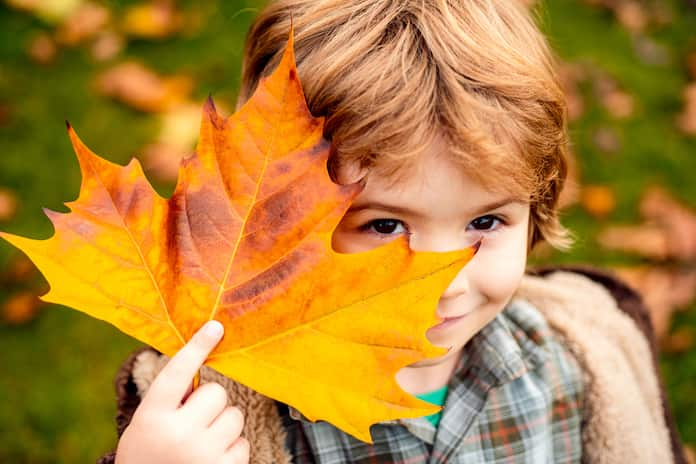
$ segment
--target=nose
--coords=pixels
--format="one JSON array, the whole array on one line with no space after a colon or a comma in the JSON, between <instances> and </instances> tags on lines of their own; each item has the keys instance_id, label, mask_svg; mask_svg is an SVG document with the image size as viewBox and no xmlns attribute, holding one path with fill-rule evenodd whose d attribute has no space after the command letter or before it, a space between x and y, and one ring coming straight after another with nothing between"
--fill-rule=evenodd
<instances>
[{"instance_id":1,"label":"nose","mask_svg":"<svg viewBox=\"0 0 696 464\"><path fill-rule=\"evenodd\" d=\"M480 242L482 238L482 234L466 233L465 234L449 233L444 232L438 234L430 233L412 234L410 237L410 248L415 251L445 252L463 249L473 246ZM467 273L472 272L472 268L474 257L456 276L441 296L441 299L450 299L470 292L470 280Z\"/></svg>"},{"instance_id":2,"label":"nose","mask_svg":"<svg viewBox=\"0 0 696 464\"><path fill-rule=\"evenodd\" d=\"M457 275L440 297L442 299L451 299L469 293L470 287L470 281L467 275L467 270L466 265Z\"/></svg>"}]
</instances>

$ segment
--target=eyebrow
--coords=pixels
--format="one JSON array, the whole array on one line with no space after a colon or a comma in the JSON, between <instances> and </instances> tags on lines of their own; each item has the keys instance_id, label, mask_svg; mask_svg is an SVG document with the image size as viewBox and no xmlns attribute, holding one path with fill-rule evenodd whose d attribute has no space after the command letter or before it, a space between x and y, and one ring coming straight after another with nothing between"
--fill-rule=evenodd
<instances>
[{"instance_id":1,"label":"eyebrow","mask_svg":"<svg viewBox=\"0 0 696 464\"><path fill-rule=\"evenodd\" d=\"M426 213L410 209L406 207L375 201L371 201L361 204L354 204L348 209L347 213L353 213L369 209L381 210L391 212L397 214L423 217L427 215ZM473 216L478 216L488 211L490 211L515 203L524 204L524 202L518 198L510 197L487 204L470 213Z\"/></svg>"}]
</instances>

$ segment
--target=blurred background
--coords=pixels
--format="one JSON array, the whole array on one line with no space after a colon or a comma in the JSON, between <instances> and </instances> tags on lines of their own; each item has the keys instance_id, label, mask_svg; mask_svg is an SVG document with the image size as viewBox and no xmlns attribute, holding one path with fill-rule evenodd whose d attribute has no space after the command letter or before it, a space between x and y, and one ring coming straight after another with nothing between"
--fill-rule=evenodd
<instances>
[{"instance_id":1,"label":"blurred background","mask_svg":"<svg viewBox=\"0 0 696 464\"><path fill-rule=\"evenodd\" d=\"M572 181L564 193L564 223L576 233L577 245L564 255L542 247L534 252L533 263L585 263L615 270L641 292L650 306L661 349L661 367L683 439L692 450L696 447L696 102L696 2L692 0L548 0L541 5L529 2L562 62L561 73L569 101L573 148ZM232 111L239 82L242 47L247 28L264 2L249 0L187 1L165 0L0 0L0 230L37 238L48 238L53 230L40 208L67 211L62 202L76 199L80 181L78 167L63 124L68 118L83 140L99 155L122 164L137 155L161 195L171 194L179 158L191 152L196 142L202 102L211 93L223 115ZM0 463L89 463L115 445L113 376L120 363L139 344L108 325L70 309L43 304L36 296L47 291L47 284L22 254L0 241Z\"/></svg>"}]
</instances>

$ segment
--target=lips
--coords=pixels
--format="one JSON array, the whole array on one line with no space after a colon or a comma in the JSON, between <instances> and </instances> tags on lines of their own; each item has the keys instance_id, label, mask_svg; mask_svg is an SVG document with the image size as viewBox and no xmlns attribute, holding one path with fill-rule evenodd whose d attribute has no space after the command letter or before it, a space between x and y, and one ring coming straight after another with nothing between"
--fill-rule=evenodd
<instances>
[{"instance_id":1,"label":"lips","mask_svg":"<svg viewBox=\"0 0 696 464\"><path fill-rule=\"evenodd\" d=\"M461 315L441 318L441 322L431 328L432 329L440 329L448 327L452 325L465 318L470 313L466 313Z\"/></svg>"}]
</instances>

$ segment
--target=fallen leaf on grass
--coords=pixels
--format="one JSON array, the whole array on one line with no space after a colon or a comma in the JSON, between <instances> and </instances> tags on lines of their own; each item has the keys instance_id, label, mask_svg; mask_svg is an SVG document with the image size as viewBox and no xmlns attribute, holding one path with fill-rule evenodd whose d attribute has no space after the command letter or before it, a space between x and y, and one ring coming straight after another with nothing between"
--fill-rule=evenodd
<instances>
[{"instance_id":1,"label":"fallen leaf on grass","mask_svg":"<svg viewBox=\"0 0 696 464\"><path fill-rule=\"evenodd\" d=\"M614 192L610 187L601 185L586 185L582 187L581 196L581 203L585 210L593 216L597 218L605 218L612 212L613 212L616 206L616 198Z\"/></svg>"},{"instance_id":2,"label":"fallen leaf on grass","mask_svg":"<svg viewBox=\"0 0 696 464\"><path fill-rule=\"evenodd\" d=\"M132 6L127 10L122 22L122 29L126 34L134 37L150 39L159 39L168 37L180 31L183 26L183 15L175 9L175 6L172 1L164 0L157 0Z\"/></svg>"},{"instance_id":3,"label":"fallen leaf on grass","mask_svg":"<svg viewBox=\"0 0 696 464\"><path fill-rule=\"evenodd\" d=\"M34 15L45 21L52 23L60 22L72 14L85 0L5 0L6 4L14 8L25 11Z\"/></svg>"},{"instance_id":4,"label":"fallen leaf on grass","mask_svg":"<svg viewBox=\"0 0 696 464\"><path fill-rule=\"evenodd\" d=\"M575 204L580 198L580 183L581 185L579 168L576 155L573 150L569 150L567 156L567 177L559 197L559 208L563 209Z\"/></svg>"},{"instance_id":5,"label":"fallen leaf on grass","mask_svg":"<svg viewBox=\"0 0 696 464\"><path fill-rule=\"evenodd\" d=\"M696 50L693 50L687 55L686 64L689 75L691 79L696 80Z\"/></svg>"},{"instance_id":6,"label":"fallen leaf on grass","mask_svg":"<svg viewBox=\"0 0 696 464\"><path fill-rule=\"evenodd\" d=\"M605 107L614 118L623 119L630 117L634 112L634 107L635 105L633 97L629 94L623 91L615 90L604 95L602 102Z\"/></svg>"},{"instance_id":7,"label":"fallen leaf on grass","mask_svg":"<svg viewBox=\"0 0 696 464\"><path fill-rule=\"evenodd\" d=\"M19 325L27 323L35 318L39 309L45 304L31 291L23 291L10 296L2 306L2 317L4 322L13 325Z\"/></svg>"},{"instance_id":8,"label":"fallen leaf on grass","mask_svg":"<svg viewBox=\"0 0 696 464\"><path fill-rule=\"evenodd\" d=\"M593 78L593 86L595 95L611 116L617 119L623 119L629 117L633 114L635 105L633 97L627 92L619 87L619 83L612 77L605 73L595 71Z\"/></svg>"},{"instance_id":9,"label":"fallen leaf on grass","mask_svg":"<svg viewBox=\"0 0 696 464\"><path fill-rule=\"evenodd\" d=\"M558 70L559 79L566 98L568 117L569 121L575 121L581 118L585 111L585 103L580 88L580 84L587 76L583 67L575 63L563 63Z\"/></svg>"},{"instance_id":10,"label":"fallen leaf on grass","mask_svg":"<svg viewBox=\"0 0 696 464\"><path fill-rule=\"evenodd\" d=\"M644 194L640 204L640 211L643 217L660 225L665 232L670 250L669 257L683 261L696 260L696 214L693 210L678 202L665 189L658 187L651 187Z\"/></svg>"},{"instance_id":11,"label":"fallen leaf on grass","mask_svg":"<svg viewBox=\"0 0 696 464\"><path fill-rule=\"evenodd\" d=\"M8 189L0 188L0 221L7 221L13 218L16 212L18 203L15 193Z\"/></svg>"},{"instance_id":12,"label":"fallen leaf on grass","mask_svg":"<svg viewBox=\"0 0 696 464\"><path fill-rule=\"evenodd\" d=\"M670 255L670 244L663 228L657 225L644 224L637 226L609 226L599 233L597 240L600 245L605 248L643 256L655 260L666 260Z\"/></svg>"},{"instance_id":13,"label":"fallen leaf on grass","mask_svg":"<svg viewBox=\"0 0 696 464\"><path fill-rule=\"evenodd\" d=\"M112 31L107 31L98 35L91 46L91 53L93 58L98 61L106 61L114 58L122 51L125 45L125 41L122 36Z\"/></svg>"},{"instance_id":14,"label":"fallen leaf on grass","mask_svg":"<svg viewBox=\"0 0 696 464\"><path fill-rule=\"evenodd\" d=\"M636 54L640 61L648 65L657 66L667 66L672 62L671 50L666 46L649 37L640 35L633 38L633 47Z\"/></svg>"},{"instance_id":15,"label":"fallen leaf on grass","mask_svg":"<svg viewBox=\"0 0 696 464\"><path fill-rule=\"evenodd\" d=\"M677 118L677 125L680 130L686 134L691 135L696 135L696 83L690 83L685 89L683 93L684 99L684 108L681 114Z\"/></svg>"},{"instance_id":16,"label":"fallen leaf on grass","mask_svg":"<svg viewBox=\"0 0 696 464\"><path fill-rule=\"evenodd\" d=\"M621 142L617 133L614 129L607 127L600 127L595 132L593 138L594 145L602 152L613 154L621 150Z\"/></svg>"},{"instance_id":17,"label":"fallen leaf on grass","mask_svg":"<svg viewBox=\"0 0 696 464\"><path fill-rule=\"evenodd\" d=\"M154 141L143 149L143 162L146 170L158 179L164 181L171 181L176 180L181 159L190 156L193 152L198 135L197 124L200 119L200 109L197 104L185 103L159 115L160 123L160 129Z\"/></svg>"},{"instance_id":18,"label":"fallen leaf on grass","mask_svg":"<svg viewBox=\"0 0 696 464\"><path fill-rule=\"evenodd\" d=\"M614 11L618 21L627 29L632 32L643 32L648 24L648 14L644 7L639 2L631 0L625 0L623 1L615 2Z\"/></svg>"},{"instance_id":19,"label":"fallen leaf on grass","mask_svg":"<svg viewBox=\"0 0 696 464\"><path fill-rule=\"evenodd\" d=\"M54 40L50 35L42 33L36 36L29 45L28 52L29 56L34 62L45 65L53 62L57 54L58 49Z\"/></svg>"},{"instance_id":20,"label":"fallen leaf on grass","mask_svg":"<svg viewBox=\"0 0 696 464\"><path fill-rule=\"evenodd\" d=\"M650 26L663 26L671 23L671 15L668 9L660 2L653 2L649 3L636 0L584 0L585 4L601 7L612 12L618 22L626 29L635 35L642 34Z\"/></svg>"},{"instance_id":21,"label":"fallen leaf on grass","mask_svg":"<svg viewBox=\"0 0 696 464\"><path fill-rule=\"evenodd\" d=\"M108 26L111 20L111 13L109 9L99 4L90 2L86 2L82 4L61 23L56 33L56 41L61 44L72 46L76 45L94 37Z\"/></svg>"},{"instance_id":22,"label":"fallen leaf on grass","mask_svg":"<svg viewBox=\"0 0 696 464\"><path fill-rule=\"evenodd\" d=\"M664 339L668 334L673 313L686 307L693 301L696 294L696 270L682 269L672 269L663 267L647 266L630 268L622 268L616 269L617 274L643 296L644 301L650 312L656 335L660 340Z\"/></svg>"},{"instance_id":23,"label":"fallen leaf on grass","mask_svg":"<svg viewBox=\"0 0 696 464\"><path fill-rule=\"evenodd\" d=\"M9 107L1 102L0 102L0 127L6 125L10 121L11 117L11 113Z\"/></svg>"},{"instance_id":24,"label":"fallen leaf on grass","mask_svg":"<svg viewBox=\"0 0 696 464\"><path fill-rule=\"evenodd\" d=\"M162 77L138 62L124 62L104 72L97 77L96 84L98 92L103 95L111 97L138 110L146 112L160 112L168 110L186 101L194 86L193 80L186 76L176 76Z\"/></svg>"},{"instance_id":25,"label":"fallen leaf on grass","mask_svg":"<svg viewBox=\"0 0 696 464\"><path fill-rule=\"evenodd\" d=\"M647 190L641 199L640 208L641 214L647 221L641 225L611 226L602 231L598 236L598 241L603 247L641 255L654 260L663 260L670 259L678 261L691 261L696 260L696 213L674 199L670 194L660 187L652 187Z\"/></svg>"},{"instance_id":26,"label":"fallen leaf on grass","mask_svg":"<svg viewBox=\"0 0 696 464\"><path fill-rule=\"evenodd\" d=\"M25 283L37 275L38 270L32 262L24 254L18 254L12 257L0 274L0 284L7 286L11 285L15 286L16 285Z\"/></svg>"},{"instance_id":27,"label":"fallen leaf on grass","mask_svg":"<svg viewBox=\"0 0 696 464\"><path fill-rule=\"evenodd\" d=\"M205 364L265 395L295 407L310 420L325 420L361 440L371 441L369 427L376 422L432 414L440 409L401 390L394 377L403 366L447 352L430 344L424 333L438 322L435 312L440 296L476 249L472 248L446 253L414 253L404 237L364 253L343 254L332 251L332 232L361 188L358 184L333 184L326 169L330 144L322 138L324 121L310 115L297 77L291 40L277 70L261 81L254 96L228 120L219 116L211 101L205 107L196 154L182 162L175 192L168 201L155 194L136 160L124 167L108 162L93 153L68 129L83 175L79 198L69 204L70 214L48 213L57 231L48 240L36 240L0 233L3 237L27 253L52 286L44 300L69 306L108 322L166 354L173 355L207 320L216 319L225 324L225 335Z\"/></svg>"},{"instance_id":28,"label":"fallen leaf on grass","mask_svg":"<svg viewBox=\"0 0 696 464\"><path fill-rule=\"evenodd\" d=\"M696 338L693 328L689 327L682 327L664 337L660 344L660 351L667 353L684 353L693 349Z\"/></svg>"},{"instance_id":29,"label":"fallen leaf on grass","mask_svg":"<svg viewBox=\"0 0 696 464\"><path fill-rule=\"evenodd\" d=\"M686 445L685 446L685 451L687 462L689 464L696 464L696 452L692 446Z\"/></svg>"}]
</instances>

